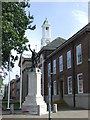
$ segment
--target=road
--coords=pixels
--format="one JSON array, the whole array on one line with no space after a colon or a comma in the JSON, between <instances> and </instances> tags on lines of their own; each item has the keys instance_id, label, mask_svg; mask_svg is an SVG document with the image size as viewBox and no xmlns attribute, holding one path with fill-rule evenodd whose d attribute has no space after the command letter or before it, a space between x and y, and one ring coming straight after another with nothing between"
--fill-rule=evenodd
<instances>
[{"instance_id":1,"label":"road","mask_svg":"<svg viewBox=\"0 0 90 120\"><path fill-rule=\"evenodd\" d=\"M55 119L64 120L80 120L78 119L83 120L90 120L88 119L89 113L88 115L89 111L87 110L62 110L64 111L59 111L56 113L51 113L51 117L52 119L51 120L57 120ZM8 115L4 115L2 116L2 120L33 120L31 119L36 120L42 120L40 119L45 120L49 120L48 118L48 114L39 116L37 115L22 114L9 115L8 113Z\"/></svg>"}]
</instances>

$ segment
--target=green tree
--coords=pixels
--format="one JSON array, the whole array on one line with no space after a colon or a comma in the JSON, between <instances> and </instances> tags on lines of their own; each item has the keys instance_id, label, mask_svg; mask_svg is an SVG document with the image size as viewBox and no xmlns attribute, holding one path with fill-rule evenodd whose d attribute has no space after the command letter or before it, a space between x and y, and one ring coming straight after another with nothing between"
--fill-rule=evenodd
<instances>
[{"instance_id":1,"label":"green tree","mask_svg":"<svg viewBox=\"0 0 90 120\"><path fill-rule=\"evenodd\" d=\"M2 79L0 77L0 89L3 83Z\"/></svg>"},{"instance_id":2,"label":"green tree","mask_svg":"<svg viewBox=\"0 0 90 120\"><path fill-rule=\"evenodd\" d=\"M14 67L14 64L15 62L18 58L17 54L16 56L12 55L10 56L11 53L11 49L12 51L13 49L18 52L16 53L19 54L23 52L24 50L28 50L27 49L26 43L28 42L28 40L25 36L25 31L28 29L33 30L37 27L34 25L32 25L34 17L30 14L30 10L28 13L28 15L26 15L25 7L30 8L30 3L26 2L10 2L4 3L6 2L2 2L2 64L5 69L8 69L9 63L9 57L12 57L11 58L11 66Z\"/></svg>"}]
</instances>

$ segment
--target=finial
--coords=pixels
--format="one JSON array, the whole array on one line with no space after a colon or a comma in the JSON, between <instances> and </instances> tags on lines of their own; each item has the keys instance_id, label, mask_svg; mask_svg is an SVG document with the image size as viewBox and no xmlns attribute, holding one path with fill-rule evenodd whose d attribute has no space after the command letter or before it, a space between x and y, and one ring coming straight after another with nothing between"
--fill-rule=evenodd
<instances>
[{"instance_id":1,"label":"finial","mask_svg":"<svg viewBox=\"0 0 90 120\"><path fill-rule=\"evenodd\" d=\"M46 19L47 21L47 16Z\"/></svg>"},{"instance_id":2,"label":"finial","mask_svg":"<svg viewBox=\"0 0 90 120\"><path fill-rule=\"evenodd\" d=\"M43 24L48 24L48 21L46 17L45 20Z\"/></svg>"}]
</instances>

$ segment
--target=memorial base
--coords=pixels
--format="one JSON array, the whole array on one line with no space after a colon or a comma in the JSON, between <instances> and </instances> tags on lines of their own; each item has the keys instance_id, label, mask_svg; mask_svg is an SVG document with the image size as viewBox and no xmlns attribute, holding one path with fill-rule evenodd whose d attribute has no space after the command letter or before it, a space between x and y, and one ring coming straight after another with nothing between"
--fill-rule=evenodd
<instances>
[{"instance_id":1,"label":"memorial base","mask_svg":"<svg viewBox=\"0 0 90 120\"><path fill-rule=\"evenodd\" d=\"M38 115L47 114L47 106L45 102L44 101L42 96L40 97L27 96L25 102L24 102L22 107L23 113L25 111L29 113L29 114Z\"/></svg>"},{"instance_id":2,"label":"memorial base","mask_svg":"<svg viewBox=\"0 0 90 120\"><path fill-rule=\"evenodd\" d=\"M42 95L41 94L41 72L39 68L35 68L33 71L29 71L28 75L29 79L28 77L29 82L28 80L29 84L28 94L27 97L26 97L24 102L22 106L22 111L24 112L25 111L29 113L29 114L38 115L47 114L48 113L47 110L47 106L44 100L43 99Z\"/></svg>"}]
</instances>

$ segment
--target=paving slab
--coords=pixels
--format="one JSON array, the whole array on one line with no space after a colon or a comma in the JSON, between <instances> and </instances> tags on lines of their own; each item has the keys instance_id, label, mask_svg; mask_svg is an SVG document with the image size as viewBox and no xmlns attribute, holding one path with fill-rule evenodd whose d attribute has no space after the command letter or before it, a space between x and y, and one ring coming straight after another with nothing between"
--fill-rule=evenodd
<instances>
[{"instance_id":1,"label":"paving slab","mask_svg":"<svg viewBox=\"0 0 90 120\"><path fill-rule=\"evenodd\" d=\"M52 111L51 116L51 118L71 118L82 119L80 118L84 119L86 118L87 120L88 118L88 110L67 110L65 111L58 111L57 113L53 113ZM27 119L32 118L38 118L36 119L41 118L49 119L48 118L48 114L39 116L37 115L21 114L8 115L10 114L6 115L3 115L2 117L3 119L7 118L11 119L10 118L16 119L17 117L17 119L22 118L24 119L29 118Z\"/></svg>"}]
</instances>

